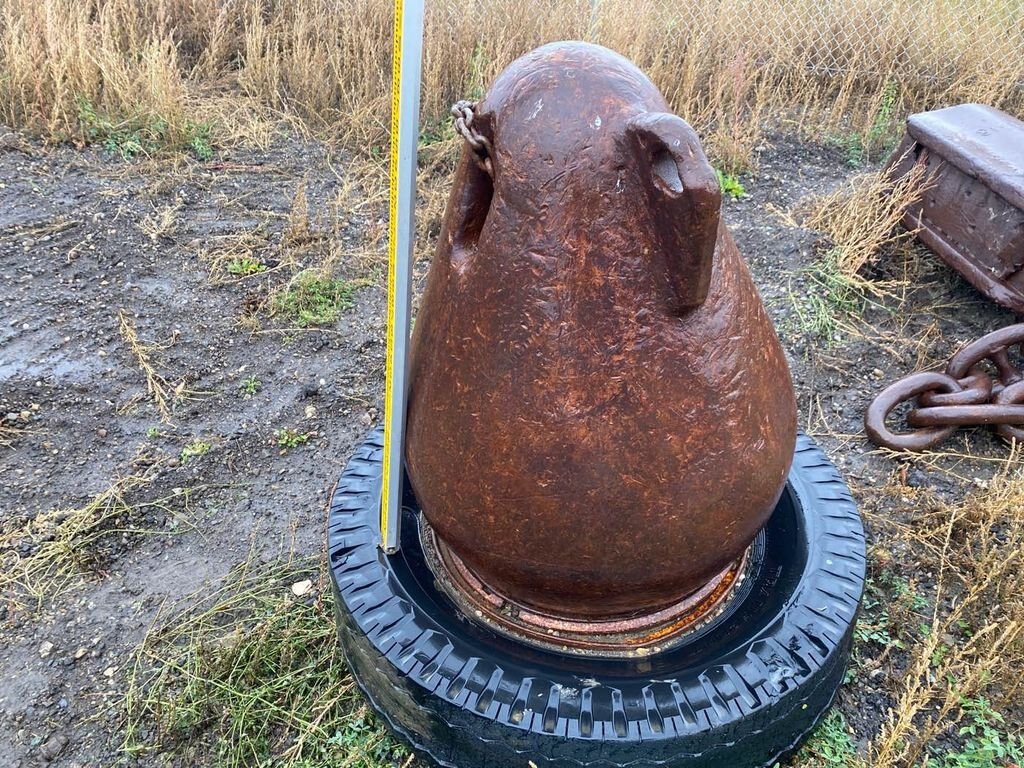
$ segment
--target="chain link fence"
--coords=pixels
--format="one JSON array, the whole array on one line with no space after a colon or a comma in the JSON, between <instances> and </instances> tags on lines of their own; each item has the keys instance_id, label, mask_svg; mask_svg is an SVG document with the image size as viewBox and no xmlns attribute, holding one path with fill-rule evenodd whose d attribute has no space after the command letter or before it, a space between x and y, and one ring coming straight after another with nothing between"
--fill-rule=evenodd
<instances>
[{"instance_id":1,"label":"chain link fence","mask_svg":"<svg viewBox=\"0 0 1024 768\"><path fill-rule=\"evenodd\" d=\"M478 97L496 74L517 55L547 41L574 38L603 44L629 57L656 82L675 110L697 125L724 164L741 167L750 162L750 148L759 141L763 123L771 117L798 115L801 127L824 127L876 137L891 134L906 113L971 101L987 103L1019 115L1024 113L1024 0L540 0L531 4L506 0L427 0L424 119L445 116L449 104L463 97Z\"/></svg>"},{"instance_id":2,"label":"chain link fence","mask_svg":"<svg viewBox=\"0 0 1024 768\"><path fill-rule=\"evenodd\" d=\"M823 75L904 76L952 86L960 79L981 79L1001 73L1016 73L1019 88L1024 64L1024 4L1018 0L696 0L661 1L634 5L636 11L654 12L657 21L682 47L701 36L701 30L714 30L721 44L752 48L776 58L806 65L809 71ZM597 28L612 15L624 23L627 8L613 0L594 0L590 5Z\"/></svg>"},{"instance_id":3,"label":"chain link fence","mask_svg":"<svg viewBox=\"0 0 1024 768\"><path fill-rule=\"evenodd\" d=\"M798 112L802 125L847 122L843 129L865 131L882 117L967 101L982 101L1017 114L1024 114L1024 0L530 0L426 0L422 122L429 132L446 123L452 103L476 97L511 60L534 47L553 40L584 39L621 51L652 77L674 108L711 137L722 153L742 155L767 117ZM375 151L387 144L393 15L392 0L1 0L0 13L0 121L56 137L90 138L92 113L117 126L126 121L169 127L163 133L181 138L215 111L234 134L253 131L246 111L268 108L301 119L315 130Z\"/></svg>"},{"instance_id":4,"label":"chain link fence","mask_svg":"<svg viewBox=\"0 0 1024 768\"><path fill-rule=\"evenodd\" d=\"M505 0L446 0L429 9L427 14L458 29L461 19L471 19L479 35L473 53L489 50L495 34L506 41L529 38L537 31L542 39L580 38L607 45L634 59L668 91L707 84L716 67L743 57L754 70L769 71L776 82L789 84L797 97L801 81L815 82L820 90L870 92L894 81L913 106L932 106L935 101L980 100L1019 110L1024 92L1024 2L1020 0L584 0L541 0L516 9Z\"/></svg>"}]
</instances>

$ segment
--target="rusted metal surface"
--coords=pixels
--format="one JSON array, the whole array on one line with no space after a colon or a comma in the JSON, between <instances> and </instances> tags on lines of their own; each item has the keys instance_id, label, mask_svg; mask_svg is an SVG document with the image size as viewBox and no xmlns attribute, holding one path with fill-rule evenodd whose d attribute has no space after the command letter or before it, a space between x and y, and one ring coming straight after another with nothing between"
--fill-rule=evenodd
<instances>
[{"instance_id":1,"label":"rusted metal surface","mask_svg":"<svg viewBox=\"0 0 1024 768\"><path fill-rule=\"evenodd\" d=\"M424 524L421 536L427 561L440 586L463 612L504 635L547 649L583 655L598 655L602 657L640 657L670 649L720 615L737 589L747 576L749 568L749 547L738 560L695 592L675 604L652 612L611 619L586 619L561 616L537 611L493 590L485 584L447 547L440 542L431 528Z\"/></svg>"},{"instance_id":2,"label":"rusted metal surface","mask_svg":"<svg viewBox=\"0 0 1024 768\"><path fill-rule=\"evenodd\" d=\"M409 478L428 522L448 548L490 589L538 612L585 619L614 618L661 610L694 593L739 559L770 514L784 486L795 442L795 402L785 357L743 260L719 217L720 189L691 126L669 112L664 98L636 66L609 50L579 42L545 46L512 63L474 110L473 130L486 137L493 176L481 167L474 149L463 153L414 331L406 455Z\"/></svg>"},{"instance_id":3,"label":"rusted metal surface","mask_svg":"<svg viewBox=\"0 0 1024 768\"><path fill-rule=\"evenodd\" d=\"M924 372L913 374L892 384L876 397L866 413L865 424L867 435L875 444L896 450L922 451L937 446L955 433L960 426L994 425L1000 437L1024 442L1024 375L1011 354L1014 348L1024 350L1024 323L998 330L966 345L951 358L944 372ZM888 415L904 402L914 405L906 415L906 422L913 430L900 432L892 431L886 424Z\"/></svg>"},{"instance_id":4,"label":"rusted metal surface","mask_svg":"<svg viewBox=\"0 0 1024 768\"><path fill-rule=\"evenodd\" d=\"M910 228L919 228L918 237L986 296L1020 314L1024 314L1024 128L1023 122L986 105L967 104L910 116L904 138L890 161L894 175L906 175L917 160L924 162L931 181L921 200L908 208L903 221Z\"/></svg>"}]
</instances>

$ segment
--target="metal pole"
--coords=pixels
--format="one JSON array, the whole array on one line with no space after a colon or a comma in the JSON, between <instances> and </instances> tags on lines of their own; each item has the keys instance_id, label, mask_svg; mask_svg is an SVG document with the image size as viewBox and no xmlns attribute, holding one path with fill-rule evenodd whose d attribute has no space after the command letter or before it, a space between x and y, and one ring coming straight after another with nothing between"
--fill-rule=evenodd
<instances>
[{"instance_id":1,"label":"metal pole","mask_svg":"<svg viewBox=\"0 0 1024 768\"><path fill-rule=\"evenodd\" d=\"M385 390L385 421L381 513L381 545L388 554L398 551L403 477L403 453L408 373L407 358L411 300L411 278L415 222L414 217L423 33L424 0L395 0L395 27L393 49L393 69L390 156L388 307L387 328L387 360Z\"/></svg>"}]
</instances>

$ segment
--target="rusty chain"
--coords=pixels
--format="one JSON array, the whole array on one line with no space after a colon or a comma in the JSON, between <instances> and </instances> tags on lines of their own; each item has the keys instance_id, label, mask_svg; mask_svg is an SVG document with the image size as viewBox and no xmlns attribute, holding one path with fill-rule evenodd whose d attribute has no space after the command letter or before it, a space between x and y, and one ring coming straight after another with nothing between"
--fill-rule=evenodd
<instances>
[{"instance_id":1,"label":"rusty chain","mask_svg":"<svg viewBox=\"0 0 1024 768\"><path fill-rule=\"evenodd\" d=\"M476 164L489 175L493 177L493 166L491 158L491 147L490 140L473 128L476 106L476 102L465 100L460 100L451 107L451 113L454 119L454 127L471 148Z\"/></svg>"},{"instance_id":2,"label":"rusty chain","mask_svg":"<svg viewBox=\"0 0 1024 768\"><path fill-rule=\"evenodd\" d=\"M1006 440L1024 441L1024 373L1010 360L1010 350L1016 346L1024 349L1024 324L1017 324L991 333L965 346L950 359L944 371L915 373L890 385L874 399L865 416L865 427L869 439L877 445L897 450L922 451L933 447L947 439L961 426L993 425L997 433ZM911 401L914 407L905 415L910 431L894 432L887 427L886 419L897 406ZM987 362L994 374L982 366Z\"/></svg>"}]
</instances>

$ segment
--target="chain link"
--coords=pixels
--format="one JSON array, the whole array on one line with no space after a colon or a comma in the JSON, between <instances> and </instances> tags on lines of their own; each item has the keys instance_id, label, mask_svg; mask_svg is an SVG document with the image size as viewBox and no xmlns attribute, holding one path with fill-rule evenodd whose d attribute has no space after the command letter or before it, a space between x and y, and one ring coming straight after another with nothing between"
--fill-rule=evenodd
<instances>
[{"instance_id":1,"label":"chain link","mask_svg":"<svg viewBox=\"0 0 1024 768\"><path fill-rule=\"evenodd\" d=\"M476 164L489 175L493 177L493 166L491 158L491 147L490 140L473 128L474 117L477 103L469 100L460 100L451 107L451 113L454 119L454 127L471 148Z\"/></svg>"},{"instance_id":2,"label":"chain link","mask_svg":"<svg viewBox=\"0 0 1024 768\"><path fill-rule=\"evenodd\" d=\"M1024 373L1011 361L1010 350L1015 346L1024 348L1024 324L1018 324L993 332L965 346L951 358L944 372L926 372L913 374L892 384L875 398L864 417L867 436L875 444L895 450L924 451L948 439L961 426L992 425L1003 439L1024 441ZM894 432L885 424L890 413L903 403L914 404L905 417L910 431ZM982 367L986 362L995 370L994 376Z\"/></svg>"}]
</instances>

